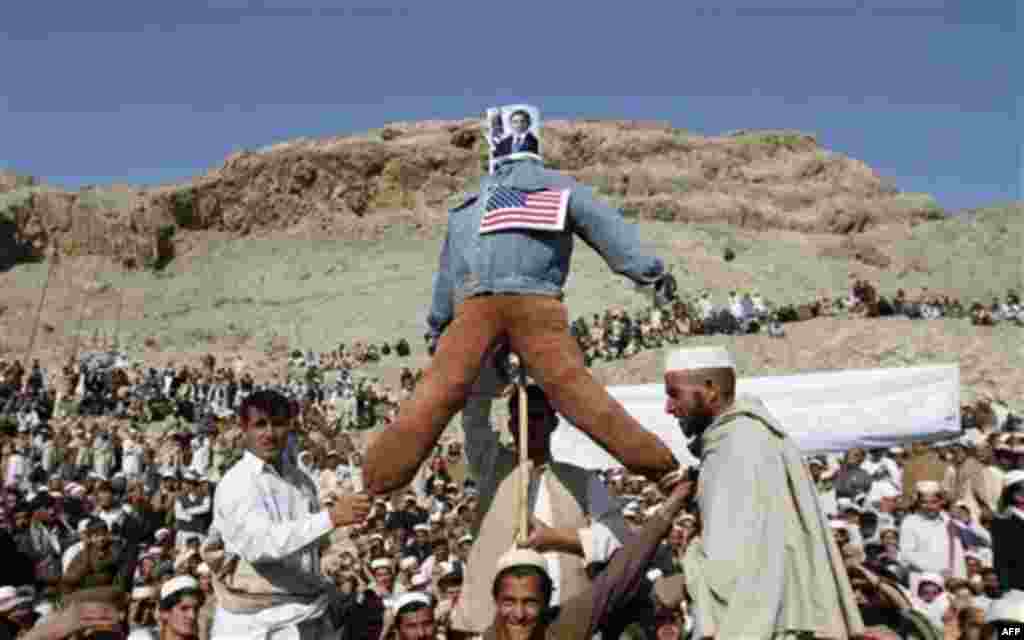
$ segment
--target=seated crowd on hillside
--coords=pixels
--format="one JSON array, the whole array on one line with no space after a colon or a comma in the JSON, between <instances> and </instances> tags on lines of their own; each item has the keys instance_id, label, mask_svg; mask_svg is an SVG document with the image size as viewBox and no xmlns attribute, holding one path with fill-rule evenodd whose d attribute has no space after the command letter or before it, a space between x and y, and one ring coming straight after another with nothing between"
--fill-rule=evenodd
<instances>
[{"instance_id":1,"label":"seated crowd on hillside","mask_svg":"<svg viewBox=\"0 0 1024 640\"><path fill-rule=\"evenodd\" d=\"M293 400L298 434L286 455L316 485L322 505L360 488L364 445L357 431L388 421L419 377L404 366L398 393L352 375L363 363L385 356L407 357L410 345L402 341L372 350L363 343L327 354L292 352L289 379L259 386L248 371L236 371L205 357L196 368L145 369L119 360L117 354L92 354L53 381L36 362L28 372L19 363L3 367L0 395L8 419L0 427L0 638L53 638L80 621L89 602L116 608L136 638L209 637L218 596L214 589L215 557L224 550L222 537L213 527L213 501L224 474L244 456L238 410L245 398L263 389L276 389ZM865 620L876 638L932 633L952 638L976 638L987 614L1007 591L1024 589L1024 446L1023 421L997 404L982 402L962 408L966 436L957 442L807 458L807 463L843 556ZM460 441L444 441L407 491L377 500L367 519L332 535L319 552L321 573L337 588L331 614L346 638L447 638L477 531L480 504L489 504ZM806 308L772 309L755 295L735 297L726 309L716 310L706 295L695 305L675 304L632 319L620 309L573 325L588 358L628 357L630 349L658 347L689 335L720 331L778 331L780 322L841 312L926 318L963 314L955 301L893 299L886 311L871 286L859 281L851 297L838 305L826 300ZM693 497L681 509L646 570L637 601L601 625L602 638L685 638L692 627L686 598L665 601L654 597L664 579L681 574L683 552L702 532ZM613 511L634 534L656 515L667 498L656 485L616 467L598 473ZM1000 321L1021 320L1020 303L1013 298L984 312ZM324 370L338 370L334 384L324 383ZM179 608L195 605L196 613L176 617ZM415 613L417 624L404 629L405 615Z\"/></svg>"},{"instance_id":2,"label":"seated crowd on hillside","mask_svg":"<svg viewBox=\"0 0 1024 640\"><path fill-rule=\"evenodd\" d=\"M729 292L724 304L716 305L709 290L702 292L696 300L689 302L678 300L662 308L654 307L631 314L622 307L609 308L603 315L593 314L590 319L578 318L573 324L573 330L589 364L595 361L628 358L643 350L661 348L669 344L678 344L688 336L703 335L741 335L761 333L775 337L785 337L783 324L804 321L819 317L843 316L872 318L903 317L919 320L932 320L941 318L968 319L975 325L990 326L1005 322L1024 327L1024 308L1015 292L1010 291L1002 302L995 298L989 306L976 302L966 307L958 300L925 292L911 299L901 288L891 299L880 295L873 285L863 280L855 280L847 297L826 297L803 304L776 305L764 299L759 292Z\"/></svg>"}]
</instances>

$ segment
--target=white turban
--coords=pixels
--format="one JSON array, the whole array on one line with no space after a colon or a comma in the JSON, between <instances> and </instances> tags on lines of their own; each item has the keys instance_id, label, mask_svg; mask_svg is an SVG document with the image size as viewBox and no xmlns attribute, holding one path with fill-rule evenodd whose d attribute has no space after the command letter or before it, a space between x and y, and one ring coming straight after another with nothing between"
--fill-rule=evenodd
<instances>
[{"instance_id":1,"label":"white turban","mask_svg":"<svg viewBox=\"0 0 1024 640\"><path fill-rule=\"evenodd\" d=\"M670 351L666 359L665 366L665 372L723 368L735 370L735 363L728 350L723 347L713 346L706 347L682 348Z\"/></svg>"}]
</instances>

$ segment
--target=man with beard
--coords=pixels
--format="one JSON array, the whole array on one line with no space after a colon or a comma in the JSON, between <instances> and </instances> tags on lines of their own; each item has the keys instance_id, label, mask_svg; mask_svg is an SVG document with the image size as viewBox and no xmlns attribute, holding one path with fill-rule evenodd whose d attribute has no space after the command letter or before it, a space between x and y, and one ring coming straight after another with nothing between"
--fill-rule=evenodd
<instances>
[{"instance_id":1,"label":"man with beard","mask_svg":"<svg viewBox=\"0 0 1024 640\"><path fill-rule=\"evenodd\" d=\"M908 515L902 520L899 538L901 562L913 572L925 572L938 574L945 578L966 578L966 565L964 554L966 546L991 546L991 536L983 527L969 523L962 523L950 517L945 510L946 502L939 483L934 481L922 481L916 485L917 495L916 512Z\"/></svg>"},{"instance_id":2,"label":"man with beard","mask_svg":"<svg viewBox=\"0 0 1024 640\"><path fill-rule=\"evenodd\" d=\"M863 633L864 627L839 549L834 541L801 452L758 397L735 395L736 371L731 355L722 347L701 347L670 352L665 371L666 412L678 419L685 434L695 439L691 447L702 463L697 492L703 535L689 545L683 563L687 589L695 605L695 638L769 638L813 635L830 638L847 638Z\"/></svg>"}]
</instances>

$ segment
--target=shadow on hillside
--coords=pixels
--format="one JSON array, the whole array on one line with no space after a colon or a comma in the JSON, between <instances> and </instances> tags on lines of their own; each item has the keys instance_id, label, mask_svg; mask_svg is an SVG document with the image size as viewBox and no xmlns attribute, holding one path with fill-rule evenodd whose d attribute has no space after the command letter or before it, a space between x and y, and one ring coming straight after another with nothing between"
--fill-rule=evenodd
<instances>
[{"instance_id":1,"label":"shadow on hillside","mask_svg":"<svg viewBox=\"0 0 1024 640\"><path fill-rule=\"evenodd\" d=\"M20 263L33 262L38 262L42 261L42 256L37 255L30 243L18 240L15 222L0 220L0 271L8 271Z\"/></svg>"}]
</instances>

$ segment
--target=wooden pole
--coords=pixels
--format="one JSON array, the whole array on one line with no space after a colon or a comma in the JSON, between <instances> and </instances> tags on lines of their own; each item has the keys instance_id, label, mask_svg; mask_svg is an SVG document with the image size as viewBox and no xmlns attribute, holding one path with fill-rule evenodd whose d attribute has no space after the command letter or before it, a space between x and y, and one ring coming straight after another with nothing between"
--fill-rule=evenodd
<instances>
[{"instance_id":1,"label":"wooden pole","mask_svg":"<svg viewBox=\"0 0 1024 640\"><path fill-rule=\"evenodd\" d=\"M528 406L526 389L527 385L524 363L520 362L517 385L518 391L519 427L519 464L521 471L520 497L519 501L520 507L518 525L519 532L518 537L520 544L525 544L529 535L529 485L531 473L531 463L529 458L528 439Z\"/></svg>"}]
</instances>

